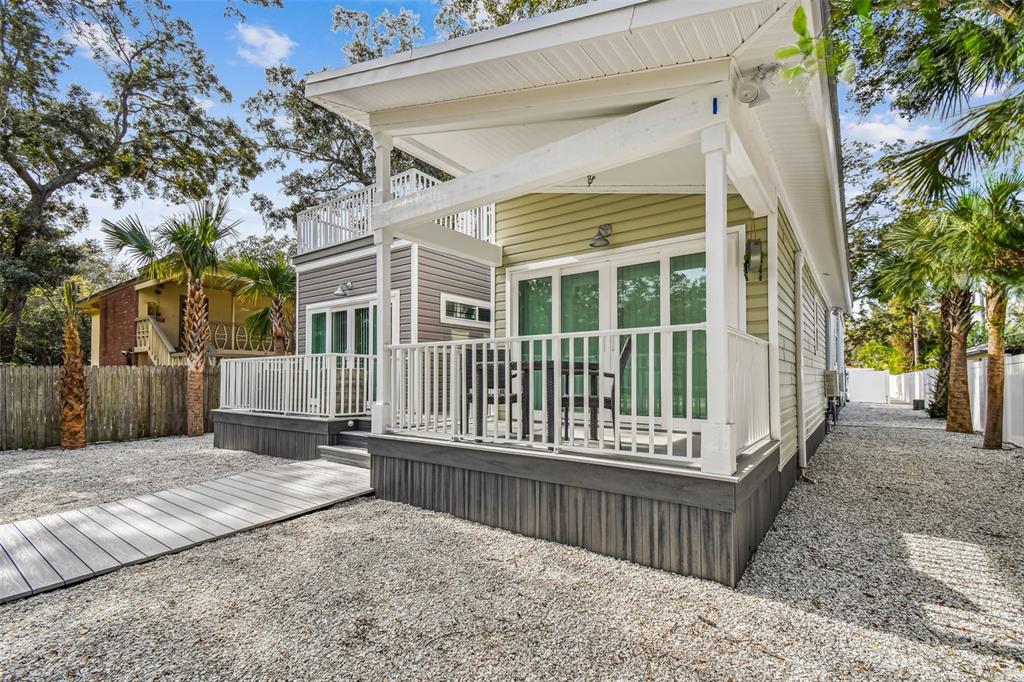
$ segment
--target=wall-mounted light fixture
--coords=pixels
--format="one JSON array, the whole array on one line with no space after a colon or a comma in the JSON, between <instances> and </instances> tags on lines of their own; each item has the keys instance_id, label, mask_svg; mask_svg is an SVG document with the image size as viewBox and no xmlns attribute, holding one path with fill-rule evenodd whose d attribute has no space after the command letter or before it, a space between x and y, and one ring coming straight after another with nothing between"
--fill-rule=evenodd
<instances>
[{"instance_id":1,"label":"wall-mounted light fixture","mask_svg":"<svg viewBox=\"0 0 1024 682\"><path fill-rule=\"evenodd\" d=\"M603 224L597 227L597 231L593 239L590 241L589 246L595 248L604 247L609 245L609 241L608 238L612 232L612 224Z\"/></svg>"},{"instance_id":2,"label":"wall-mounted light fixture","mask_svg":"<svg viewBox=\"0 0 1024 682\"><path fill-rule=\"evenodd\" d=\"M353 286L352 282L350 281L339 285L334 292L334 296L344 297L348 295Z\"/></svg>"},{"instance_id":3,"label":"wall-mounted light fixture","mask_svg":"<svg viewBox=\"0 0 1024 682\"><path fill-rule=\"evenodd\" d=\"M762 281L763 255L762 246L762 241L758 239L748 239L746 242L746 248L744 260L744 273L745 279L749 279L749 272L756 271L758 275L758 281Z\"/></svg>"}]
</instances>

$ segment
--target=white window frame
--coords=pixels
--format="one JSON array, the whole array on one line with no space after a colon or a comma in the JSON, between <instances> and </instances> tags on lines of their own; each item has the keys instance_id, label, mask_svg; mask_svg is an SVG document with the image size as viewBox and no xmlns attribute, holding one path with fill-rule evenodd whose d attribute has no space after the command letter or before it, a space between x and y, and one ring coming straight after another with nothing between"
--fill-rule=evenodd
<instances>
[{"instance_id":1,"label":"white window frame","mask_svg":"<svg viewBox=\"0 0 1024 682\"><path fill-rule=\"evenodd\" d=\"M667 269L669 259L674 256L702 252L705 247L704 232L647 243L602 250L596 252L527 263L506 268L506 324L511 336L519 336L518 303L518 285L521 280L548 276L552 277L552 333L560 332L560 276L598 269L602 292L608 292L610 298L601 298L599 329L604 330L614 329L616 324L613 272L619 266L656 260L663 261L663 268ZM734 307L736 329L745 332L747 323L746 317L747 309L746 282L743 271L746 224L728 226L728 257L733 259L734 270L732 274L736 295L734 300L725 302ZM662 318L667 320L670 301L662 295Z\"/></svg>"},{"instance_id":2,"label":"white window frame","mask_svg":"<svg viewBox=\"0 0 1024 682\"><path fill-rule=\"evenodd\" d=\"M442 324L457 326L461 326L485 329L490 329L493 321L494 315L493 305L488 301L447 293L440 293L440 320ZM488 309L491 313L491 321L482 322L478 320L470 320L448 316L447 311L447 302L459 303Z\"/></svg>"},{"instance_id":3,"label":"white window frame","mask_svg":"<svg viewBox=\"0 0 1024 682\"><path fill-rule=\"evenodd\" d=\"M339 298L321 302L308 304L305 311L305 354L312 354L312 315L319 313L326 313L327 317L325 341L325 348L329 350L332 346L330 316L332 312L351 308L366 307L371 307L376 304L377 297L374 293L366 295L343 298ZM401 291L397 289L392 289L392 336L394 340L400 337L400 311ZM350 319L349 332L351 335L355 331ZM347 344L351 350L353 345Z\"/></svg>"}]
</instances>

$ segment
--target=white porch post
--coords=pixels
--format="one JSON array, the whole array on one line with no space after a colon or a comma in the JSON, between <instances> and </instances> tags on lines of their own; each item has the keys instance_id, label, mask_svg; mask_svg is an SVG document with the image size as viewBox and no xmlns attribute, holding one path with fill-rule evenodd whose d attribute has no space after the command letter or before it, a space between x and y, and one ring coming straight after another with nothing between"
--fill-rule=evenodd
<instances>
[{"instance_id":1,"label":"white porch post","mask_svg":"<svg viewBox=\"0 0 1024 682\"><path fill-rule=\"evenodd\" d=\"M729 151L729 137L727 127L724 123L705 128L701 133L701 146L705 161L706 226L705 230L707 351L708 395L707 422L702 433L701 452L701 470L710 473L730 475L736 471L736 448L734 428L730 421L730 371L728 352L726 272L727 268L727 171L726 158Z\"/></svg>"},{"instance_id":2,"label":"white porch post","mask_svg":"<svg viewBox=\"0 0 1024 682\"><path fill-rule=\"evenodd\" d=\"M376 434L384 433L390 421L391 378L386 348L392 343L391 280L391 256L392 234L390 230L382 229L377 226L374 219L378 214L377 207L391 199L391 155L393 144L390 136L374 132L375 174L376 182L370 216L376 253L377 356L376 361L377 393L371 412L371 431Z\"/></svg>"}]
</instances>

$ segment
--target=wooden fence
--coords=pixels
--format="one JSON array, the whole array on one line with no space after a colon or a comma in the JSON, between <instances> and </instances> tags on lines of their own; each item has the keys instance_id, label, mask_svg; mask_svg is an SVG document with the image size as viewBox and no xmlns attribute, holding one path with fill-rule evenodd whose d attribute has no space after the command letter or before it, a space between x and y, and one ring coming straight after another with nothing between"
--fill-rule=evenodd
<instances>
[{"instance_id":1,"label":"wooden fence","mask_svg":"<svg viewBox=\"0 0 1024 682\"><path fill-rule=\"evenodd\" d=\"M184 434L186 430L186 367L86 367L88 389L87 438L89 442L116 441ZM0 366L0 450L23 448L32 449L57 446L60 442L59 366ZM204 407L206 431L212 431L211 410L219 406L219 368L209 368L206 374Z\"/></svg>"}]
</instances>

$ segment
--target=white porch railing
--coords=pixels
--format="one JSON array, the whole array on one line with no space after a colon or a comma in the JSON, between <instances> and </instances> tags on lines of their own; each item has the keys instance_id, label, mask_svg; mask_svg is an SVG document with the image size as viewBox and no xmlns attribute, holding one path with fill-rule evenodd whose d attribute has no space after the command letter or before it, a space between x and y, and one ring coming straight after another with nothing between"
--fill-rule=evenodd
<instances>
[{"instance_id":1,"label":"white porch railing","mask_svg":"<svg viewBox=\"0 0 1024 682\"><path fill-rule=\"evenodd\" d=\"M376 375L375 355L325 354L236 359L226 359L221 362L221 384L220 403L222 408L261 412L320 417L324 418L367 414L375 397Z\"/></svg>"},{"instance_id":2,"label":"white porch railing","mask_svg":"<svg viewBox=\"0 0 1024 682\"><path fill-rule=\"evenodd\" d=\"M693 462L700 456L700 429L706 418L708 381L705 356L705 324L691 324L644 328L389 346L387 350L391 385L391 420L387 427L393 433L618 456L641 456ZM730 344L742 358L742 377L730 381L746 393L733 403L733 418L740 426L740 451L768 435L768 376L767 347L758 340L738 333Z\"/></svg>"},{"instance_id":3,"label":"white porch railing","mask_svg":"<svg viewBox=\"0 0 1024 682\"><path fill-rule=\"evenodd\" d=\"M766 341L734 329L728 329L728 354L730 369L730 413L729 420L734 426L736 439L742 448L759 442L770 436L769 377L768 373L769 351Z\"/></svg>"},{"instance_id":4,"label":"white porch railing","mask_svg":"<svg viewBox=\"0 0 1024 682\"><path fill-rule=\"evenodd\" d=\"M370 218L375 190L372 186L351 191L297 214L298 250L300 254L370 234ZM493 205L486 205L437 220L442 226L478 239L493 241L494 211ZM391 187L393 198L402 198L439 184L439 180L414 168L391 178Z\"/></svg>"}]
</instances>

